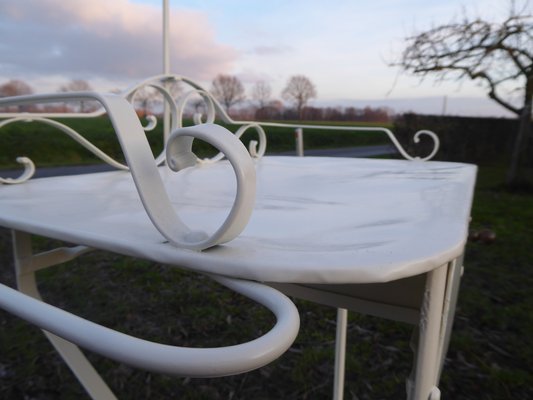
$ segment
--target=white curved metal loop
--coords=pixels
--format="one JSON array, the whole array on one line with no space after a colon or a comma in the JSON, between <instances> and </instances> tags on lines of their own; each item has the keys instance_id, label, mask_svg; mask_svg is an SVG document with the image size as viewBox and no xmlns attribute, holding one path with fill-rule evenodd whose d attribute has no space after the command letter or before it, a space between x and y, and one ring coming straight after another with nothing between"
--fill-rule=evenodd
<instances>
[{"instance_id":1,"label":"white curved metal loop","mask_svg":"<svg viewBox=\"0 0 533 400\"><path fill-rule=\"evenodd\" d=\"M208 117L205 123L213 123L215 115L218 115L222 122L241 125L248 123L241 121L235 121L229 116L221 105L208 91L193 80L184 76L173 74L161 74L146 79L129 88L122 93L122 95L127 97L129 96L140 87L148 85L152 86L159 85L163 82L173 80L178 82L182 82L188 85L193 89L192 92L200 94L208 106L208 113L213 115L213 117Z\"/></svg>"},{"instance_id":2,"label":"white curved metal loop","mask_svg":"<svg viewBox=\"0 0 533 400\"><path fill-rule=\"evenodd\" d=\"M28 116L28 115L8 119L0 122L0 128L15 122L39 122L56 128L66 134L86 149L106 163L118 169L124 170L128 170L129 167L115 160L111 157L95 146L77 132L68 126L57 121L44 117ZM35 174L35 166L32 160L26 157L18 157L17 162L21 163L25 169L22 175L15 179L9 178L0 178L0 183L11 184L23 183L30 179Z\"/></svg>"},{"instance_id":3,"label":"white curved metal loop","mask_svg":"<svg viewBox=\"0 0 533 400\"><path fill-rule=\"evenodd\" d=\"M259 124L255 123L250 123L240 127L234 134L236 138L240 139L242 136L248 129L253 128L257 131L259 141L254 140L250 141L248 149L250 156L256 159L260 159L264 154L266 150L267 142L266 134L263 128ZM219 161L224 158L224 154L220 152L213 157L209 158L202 159L202 162L210 163Z\"/></svg>"},{"instance_id":4,"label":"white curved metal loop","mask_svg":"<svg viewBox=\"0 0 533 400\"><path fill-rule=\"evenodd\" d=\"M432 150L428 156L422 157L414 157L407 153L403 146L399 142L394 134L388 129L384 128L379 128L386 133L398 151L405 159L410 160L414 160L427 161L433 158L439 149L440 145L440 141L438 137L434 132L427 130L422 130L415 133L414 138L415 143L420 143L420 136L425 135L429 136L433 142L433 146Z\"/></svg>"},{"instance_id":5,"label":"white curved metal loop","mask_svg":"<svg viewBox=\"0 0 533 400\"><path fill-rule=\"evenodd\" d=\"M209 93L204 90L200 89L194 89L190 91L185 93L178 99L177 106L178 113L177 122L179 128L183 127L183 118L187 103L188 103L193 96L199 95L202 99L207 108L206 122L201 121L202 114L198 113L193 113L193 120L194 124L199 125L203 123L210 124L214 123L216 114L213 100L209 94Z\"/></svg>"},{"instance_id":6,"label":"white curved metal loop","mask_svg":"<svg viewBox=\"0 0 533 400\"><path fill-rule=\"evenodd\" d=\"M88 141L71 127L50 118L64 117L65 118L80 117L80 113L71 113L67 114L61 113L23 113L23 114L0 122L0 128L15 122L40 122L56 128L65 133L93 154L108 164L120 170L129 170L128 166L121 163L112 158ZM145 85L149 85L162 93L166 101L171 105L170 109L175 122L177 114L175 104L169 92L164 88L159 85L148 83L155 79L151 78L143 83L139 84L125 92L123 95L128 101L133 101L136 93L139 89ZM16 184L23 183L30 179L35 174L35 165L32 160L26 157L18 157L16 161L20 163L25 167L23 172L18 178L4 178L0 177L0 184ZM145 132L153 130L157 125L157 118L151 114L146 117L148 123L142 128ZM100 116L105 113L105 108L102 108L92 113L83 114L82 117L89 118ZM164 162L164 151L156 159L157 166ZM56 99L59 97L53 94L45 96ZM40 101L49 101L42 96L38 96ZM79 94L83 95L83 93L72 93L73 97ZM160 81L160 76L156 80ZM34 96L34 101L38 98ZM9 116L14 115L8 113Z\"/></svg>"},{"instance_id":7,"label":"white curved metal loop","mask_svg":"<svg viewBox=\"0 0 533 400\"><path fill-rule=\"evenodd\" d=\"M151 131L156 128L157 124L157 118L153 115L147 115L146 118L147 122L148 121L147 125L143 126L144 131Z\"/></svg>"},{"instance_id":8,"label":"white curved metal loop","mask_svg":"<svg viewBox=\"0 0 533 400\"><path fill-rule=\"evenodd\" d=\"M173 346L151 342L124 334L89 321L0 284L0 305L7 311L71 342L115 360L144 370L181 376L198 377L217 377L243 373L263 366L275 360L287 350L296 338L299 328L299 314L293 303L284 295L276 290L258 283L213 276L216 281L265 306L275 314L277 321L273 328L261 337L241 344L215 348L193 348Z\"/></svg>"},{"instance_id":9,"label":"white curved metal loop","mask_svg":"<svg viewBox=\"0 0 533 400\"><path fill-rule=\"evenodd\" d=\"M427 135L433 140L433 148L429 155L422 157L415 157L410 155L399 142L393 132L387 128L379 127L355 127L335 126L335 127L320 125L301 125L293 124L267 123L256 124L261 127L286 127L301 128L318 129L322 130L327 129L331 129L345 131L369 131L382 132L386 134L400 154L407 160L417 160L426 161L432 159L439 149L440 143L437 135L433 132L426 130L415 133L414 142L418 143L419 139L422 134ZM161 75L149 79L153 80L158 79L160 80L170 78L178 80L188 84L199 92L206 93L207 97L213 106L212 111L218 115L222 121L229 124L242 125L242 126L249 125L250 122L234 120L228 115L218 101L211 96L205 89L192 80L186 77L175 75ZM216 161L222 158L221 155L217 155L217 158L202 160L206 162ZM251 143L251 150L254 145Z\"/></svg>"},{"instance_id":10,"label":"white curved metal loop","mask_svg":"<svg viewBox=\"0 0 533 400\"><path fill-rule=\"evenodd\" d=\"M35 172L35 166L32 160L27 157L17 157L16 162L24 166L24 170L21 175L16 178L4 178L0 177L0 184L16 184L25 182L33 176Z\"/></svg>"},{"instance_id":11,"label":"white curved metal loop","mask_svg":"<svg viewBox=\"0 0 533 400\"><path fill-rule=\"evenodd\" d=\"M135 96L139 89L146 86L154 88L162 95L164 100L169 107L171 117L170 122L170 130L174 129L178 126L179 114L176 104L170 92L166 88L155 82L159 82L163 79L160 77L152 78L137 85L127 90L124 95L129 102L133 103ZM147 126L143 127L144 131L149 131L155 128L157 121L154 116L151 115L146 118L150 121ZM164 150L156 157L156 164L159 165L163 164L165 160Z\"/></svg>"},{"instance_id":12,"label":"white curved metal loop","mask_svg":"<svg viewBox=\"0 0 533 400\"><path fill-rule=\"evenodd\" d=\"M193 123L196 125L198 125L202 123L202 113L198 113L198 112L193 114Z\"/></svg>"},{"instance_id":13,"label":"white curved metal loop","mask_svg":"<svg viewBox=\"0 0 533 400\"><path fill-rule=\"evenodd\" d=\"M249 151L251 156L255 158L260 159L264 154L266 150L267 143L267 139L266 134L263 128L258 124L255 123L246 125L240 127L235 134L237 138L240 138L248 129L253 128L257 131L259 140L257 141L254 140L250 142L249 147ZM256 146L259 145L259 148Z\"/></svg>"},{"instance_id":14,"label":"white curved metal loop","mask_svg":"<svg viewBox=\"0 0 533 400\"><path fill-rule=\"evenodd\" d=\"M417 132L416 132L414 136L414 140L415 144L420 142L420 137L423 135L429 136L432 140L433 142L433 148L430 154L425 157L421 158L419 158L420 160L425 161L432 159L435 155L439 149L440 145L440 141L438 137L434 132L427 130L421 130Z\"/></svg>"},{"instance_id":15,"label":"white curved metal loop","mask_svg":"<svg viewBox=\"0 0 533 400\"><path fill-rule=\"evenodd\" d=\"M209 143L219 149L229 161L235 173L237 184L236 196L232 207L226 219L218 230L211 237L199 238L198 247L205 248L230 241L241 233L247 224L252 213L255 201L256 185L256 180L254 164L243 144L228 130L218 125L212 124L204 124L185 128L180 128L172 132L167 142L166 151L167 164L172 170L177 171L195 164L197 159L196 155L192 151L192 144L194 137Z\"/></svg>"},{"instance_id":16,"label":"white curved metal loop","mask_svg":"<svg viewBox=\"0 0 533 400\"><path fill-rule=\"evenodd\" d=\"M5 100L0 99L0 105L21 105L39 102L49 102L71 100L97 100L103 105L107 112L117 135L145 211L158 231L172 244L182 248L200 251L209 247L229 241L238 235L245 227L250 217L255 199L255 171L253 163L242 143L226 129L216 125L203 125L181 129L182 133L175 136L198 137L214 145L227 155L237 176L237 195L232 208L225 222L212 236L192 230L179 218L171 204L161 178L145 134L133 108L127 100L117 95L91 92L77 92L46 95L19 96ZM191 145L193 139L188 139Z\"/></svg>"}]
</instances>

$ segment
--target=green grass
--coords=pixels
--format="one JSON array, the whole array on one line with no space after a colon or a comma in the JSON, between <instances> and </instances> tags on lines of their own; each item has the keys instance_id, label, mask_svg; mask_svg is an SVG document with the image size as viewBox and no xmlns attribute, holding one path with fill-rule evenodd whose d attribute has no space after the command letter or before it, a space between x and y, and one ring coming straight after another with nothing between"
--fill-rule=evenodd
<instances>
[{"instance_id":1,"label":"green grass","mask_svg":"<svg viewBox=\"0 0 533 400\"><path fill-rule=\"evenodd\" d=\"M17 166L15 161L17 156L26 156L33 160L37 166L78 165L100 163L102 161L82 147L64 133L40 122L18 122L0 128L0 169L13 168ZM312 129L304 129L305 144L306 148L329 148L359 146L389 143L384 133L367 131L351 132L328 131ZM71 127L108 155L120 161L124 160L123 154L112 126L107 118L103 117L80 119L62 119L58 121ZM267 152L272 153L295 150L294 128L276 128L266 128L268 140ZM155 130L147 132L147 137L155 155L159 154L163 148L162 127L159 123ZM203 142L196 140L193 149L200 158L212 156L217 153L211 146ZM242 140L246 144L251 140L257 140L257 134L251 128L243 135ZM226 125L227 128L235 132L238 126ZM357 124L361 126L376 126L372 124ZM338 125L347 125L342 123L334 123Z\"/></svg>"},{"instance_id":2,"label":"green grass","mask_svg":"<svg viewBox=\"0 0 533 400\"><path fill-rule=\"evenodd\" d=\"M494 399L527 399L533 397L533 377L532 373L533 348L528 337L533 330L533 314L530 309L533 302L533 271L533 256L529 247L533 241L533 196L508 193L491 188L487 183L496 171L489 168L486 175L482 168L480 175L480 186L477 191L471 226L473 230L489 228L498 234L496 241L489 245L478 242L470 243L467 248L465 268L455 329L448 358L450 365L443 378L445 384L463 393L472 392L467 398ZM478 398L472 394L477 387L481 394ZM495 187L499 186L499 181L492 181Z\"/></svg>"},{"instance_id":3,"label":"green grass","mask_svg":"<svg viewBox=\"0 0 533 400\"><path fill-rule=\"evenodd\" d=\"M64 133L56 128L39 122L17 122L6 126L0 129L0 168L12 167L16 165L15 160L17 156L25 156L31 158L38 166L66 165L100 163L99 159ZM57 121L63 123L75 130L97 147L110 156L120 161L124 160L121 149L112 126L108 119L103 117L86 119L61 119ZM151 133L147 136L152 146L156 151L162 148L161 135Z\"/></svg>"}]
</instances>

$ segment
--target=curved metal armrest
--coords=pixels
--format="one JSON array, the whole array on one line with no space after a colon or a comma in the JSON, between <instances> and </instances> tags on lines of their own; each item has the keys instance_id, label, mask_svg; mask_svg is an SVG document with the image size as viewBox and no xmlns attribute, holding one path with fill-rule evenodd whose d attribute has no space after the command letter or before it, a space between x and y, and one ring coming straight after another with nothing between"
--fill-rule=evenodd
<instances>
[{"instance_id":1,"label":"curved metal armrest","mask_svg":"<svg viewBox=\"0 0 533 400\"><path fill-rule=\"evenodd\" d=\"M100 102L107 112L117 135L142 203L153 224L168 241L178 247L194 250L202 250L232 240L241 232L249 221L255 200L255 170L253 162L244 145L232 134L224 128L213 124L208 124L175 130L169 142L167 153L172 168L176 171L182 168L194 165L196 158L189 149L195 136L208 141L224 153L230 161L237 178L237 193L233 207L222 226L212 235L190 229L178 216L172 206L158 171L157 166L140 122L131 104L125 99L116 95L91 92L78 92L43 95L22 96L6 99L0 99L0 105L18 105L44 102L96 100Z\"/></svg>"},{"instance_id":2,"label":"curved metal armrest","mask_svg":"<svg viewBox=\"0 0 533 400\"><path fill-rule=\"evenodd\" d=\"M102 326L21 293L0 283L0 305L7 311L40 327L84 348L129 365L154 372L193 377L217 377L243 373L264 366L281 356L290 346L296 338L299 328L299 316L296 307L286 296L276 290L261 284L216 276L211 277L217 281L233 290L246 296L270 309L278 319L276 325L264 335L254 340L241 344L216 348L194 348L180 347L156 343L130 336Z\"/></svg>"}]
</instances>

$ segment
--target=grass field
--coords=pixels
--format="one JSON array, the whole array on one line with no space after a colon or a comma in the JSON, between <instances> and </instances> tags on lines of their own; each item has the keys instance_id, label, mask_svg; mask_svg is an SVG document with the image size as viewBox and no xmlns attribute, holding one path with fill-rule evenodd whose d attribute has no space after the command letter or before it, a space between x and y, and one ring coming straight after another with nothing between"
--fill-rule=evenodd
<instances>
[{"instance_id":1,"label":"grass field","mask_svg":"<svg viewBox=\"0 0 533 400\"><path fill-rule=\"evenodd\" d=\"M504 399L533 399L533 347L529 336L533 333L533 252L533 198L531 194L510 193L500 190L504 171L501 166L482 167L479 174L471 223L472 230L492 229L498 237L492 244L469 242L453 335L440 387L443 399L499 400ZM148 339L173 344L206 346L227 345L252 338L272 325L272 317L260 307L196 274L104 252L93 252L67 263L38 273L40 287L46 301L110 327ZM238 376L215 379L186 379L143 372L88 353L90 359L114 391L124 399L331 399L335 326L335 310L295 299L302 321L300 333L292 348L277 361L261 369ZM345 399L405 399L404 380L409 373L412 357L409 348L411 326L353 313L349 315ZM0 399L87 399L83 390L38 329L0 310ZM14 286L10 233L0 228L0 282ZM38 238L36 246L43 249L55 245L50 240Z\"/></svg>"},{"instance_id":2,"label":"grass field","mask_svg":"<svg viewBox=\"0 0 533 400\"><path fill-rule=\"evenodd\" d=\"M39 122L19 122L0 128L0 168L17 168L16 159L19 155L31 158L37 166L78 165L100 163L101 161L65 134L57 129ZM305 143L306 148L328 148L373 145L388 143L386 135L382 133L369 131L350 132L328 131L312 129L304 129ZM88 119L63 119L59 121L71 127L96 146L113 158L122 161L124 158L113 128L107 118L99 117ZM295 139L294 128L268 127L267 131L268 139L267 151L271 153L295 150ZM163 147L162 127L159 123L154 130L147 133L147 137L155 155L160 153ZM200 158L211 156L217 154L211 146L203 142L195 140L193 149ZM252 140L257 140L257 134L251 128L243 135L242 139L245 144ZM353 123L350 125L375 128L376 124ZM237 126L225 125L235 133ZM348 123L334 123L345 127Z\"/></svg>"}]
</instances>

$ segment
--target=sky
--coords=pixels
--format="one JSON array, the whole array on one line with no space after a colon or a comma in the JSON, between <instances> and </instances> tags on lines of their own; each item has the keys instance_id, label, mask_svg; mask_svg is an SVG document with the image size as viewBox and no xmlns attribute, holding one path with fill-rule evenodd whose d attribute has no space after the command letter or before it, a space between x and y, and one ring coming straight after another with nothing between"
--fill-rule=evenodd
<instances>
[{"instance_id":1,"label":"sky","mask_svg":"<svg viewBox=\"0 0 533 400\"><path fill-rule=\"evenodd\" d=\"M170 29L171 71L195 79L208 88L213 78L220 73L237 75L249 90L259 79L271 84L274 98L278 98L291 75L306 75L316 85L318 96L311 104L318 106L390 106L398 112L411 110L426 113L468 115L511 116L508 112L487 98L485 89L470 81L436 83L432 78L422 81L387 65L402 52L405 37L460 17L463 13L498 21L504 18L509 6L509 0L170 0ZM21 79L27 82L38 92L56 92L60 86L73 79L85 79L97 90L123 89L136 82L162 71L162 0L0 0L0 84L10 79Z\"/></svg>"}]
</instances>

